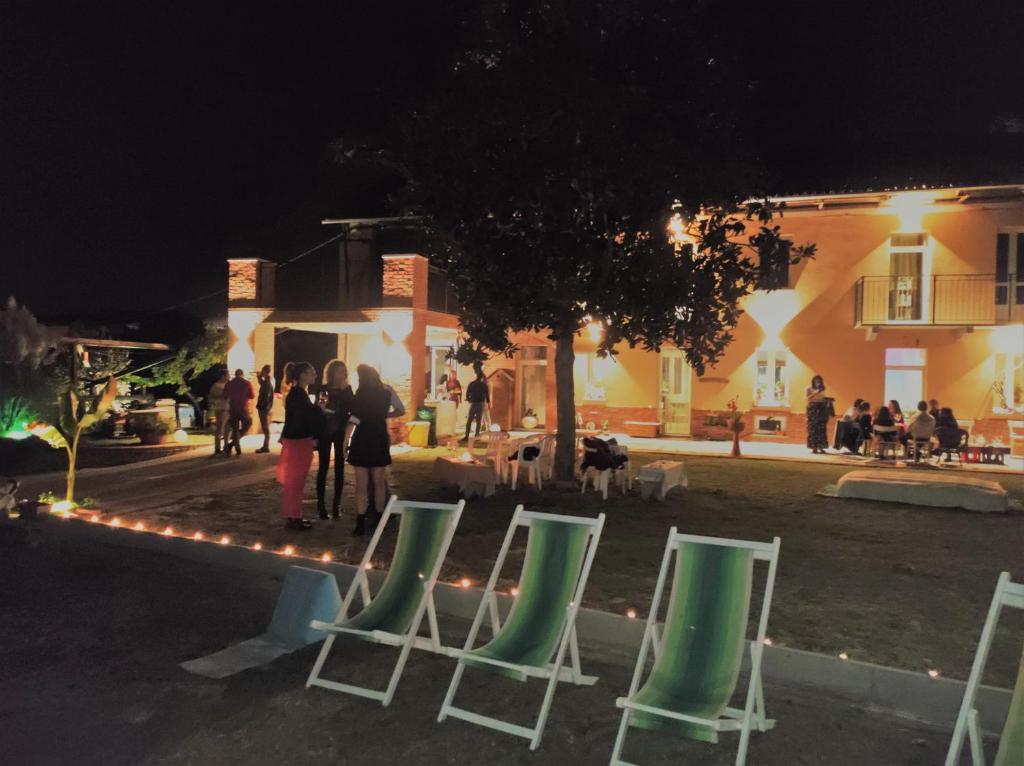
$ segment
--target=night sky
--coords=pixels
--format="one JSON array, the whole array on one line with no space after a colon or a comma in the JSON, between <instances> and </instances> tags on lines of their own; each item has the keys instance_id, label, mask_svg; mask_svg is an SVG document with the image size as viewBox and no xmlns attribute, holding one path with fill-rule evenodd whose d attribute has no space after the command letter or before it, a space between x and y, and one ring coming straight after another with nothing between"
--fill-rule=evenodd
<instances>
[{"instance_id":1,"label":"night sky","mask_svg":"<svg viewBox=\"0 0 1024 766\"><path fill-rule=\"evenodd\" d=\"M434 4L332 3L309 0L262 9L253 4L156 0L88 3L6 0L0 24L0 288L43 316L117 309L162 309L220 289L224 284L224 258L234 255L285 259L334 233L318 225L320 217L383 213L383 187L366 179L339 180L327 161L329 140L352 131L373 135L387 116L396 83L425 88L443 72L456 21L438 14ZM763 97L750 114L772 189L778 193L935 182L1024 181L1024 4L1017 2L956 3L928 2L841 3L757 4L757 13L739 14L731 3L726 17ZM185 306L207 316L223 307L223 296Z\"/></svg>"}]
</instances>

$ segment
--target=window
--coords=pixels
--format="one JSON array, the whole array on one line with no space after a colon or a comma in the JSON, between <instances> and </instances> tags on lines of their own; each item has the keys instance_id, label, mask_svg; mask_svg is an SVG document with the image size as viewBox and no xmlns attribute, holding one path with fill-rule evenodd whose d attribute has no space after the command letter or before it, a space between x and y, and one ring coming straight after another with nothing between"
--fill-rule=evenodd
<instances>
[{"instance_id":1,"label":"window","mask_svg":"<svg viewBox=\"0 0 1024 766\"><path fill-rule=\"evenodd\" d=\"M913 321L922 319L922 308L923 266L927 237L925 233L897 233L890 236L890 275L889 298L889 320Z\"/></svg>"},{"instance_id":2,"label":"window","mask_svg":"<svg viewBox=\"0 0 1024 766\"><path fill-rule=\"evenodd\" d=\"M448 346L427 346L426 351L426 362L425 366L426 376L426 398L431 399L441 399L445 389L442 379L445 375L451 375L455 364L454 360L449 360L449 356L454 350Z\"/></svg>"},{"instance_id":3,"label":"window","mask_svg":"<svg viewBox=\"0 0 1024 766\"><path fill-rule=\"evenodd\" d=\"M886 348L885 353L885 368L884 391L885 404L894 399L899 404L902 411L910 413L923 398L924 386L924 370L926 359L926 350L918 348Z\"/></svg>"},{"instance_id":4,"label":"window","mask_svg":"<svg viewBox=\"0 0 1024 766\"><path fill-rule=\"evenodd\" d=\"M764 260L759 263L758 289L771 290L786 289L790 288L790 264L792 241L781 239L779 250L773 258Z\"/></svg>"},{"instance_id":5,"label":"window","mask_svg":"<svg viewBox=\"0 0 1024 766\"><path fill-rule=\"evenodd\" d=\"M595 353L582 354L584 366L584 373L583 380L584 386L583 397L584 401L604 401L606 397L606 380L616 362L611 356L601 357Z\"/></svg>"},{"instance_id":6,"label":"window","mask_svg":"<svg viewBox=\"0 0 1024 766\"><path fill-rule=\"evenodd\" d=\"M999 232L997 236L995 258L995 275L996 285L995 303L1000 306L1005 306L1010 302L1011 290L1013 295L1013 303L1024 306L1024 232Z\"/></svg>"},{"instance_id":7,"label":"window","mask_svg":"<svg viewBox=\"0 0 1024 766\"><path fill-rule=\"evenodd\" d=\"M1024 353L996 353L995 358L995 380L993 386L993 398L992 411L997 414L1014 414L1024 413Z\"/></svg>"},{"instance_id":8,"label":"window","mask_svg":"<svg viewBox=\"0 0 1024 766\"><path fill-rule=\"evenodd\" d=\"M760 407L768 407L789 406L789 378L787 366L788 360L788 353L784 350L759 350L757 354L754 399L754 405Z\"/></svg>"}]
</instances>

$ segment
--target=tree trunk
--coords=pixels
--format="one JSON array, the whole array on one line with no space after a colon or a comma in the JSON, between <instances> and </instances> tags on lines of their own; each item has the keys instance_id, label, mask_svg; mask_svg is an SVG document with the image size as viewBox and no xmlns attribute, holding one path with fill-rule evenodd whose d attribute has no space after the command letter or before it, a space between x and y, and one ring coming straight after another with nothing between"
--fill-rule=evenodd
<instances>
[{"instance_id":1,"label":"tree trunk","mask_svg":"<svg viewBox=\"0 0 1024 766\"><path fill-rule=\"evenodd\" d=\"M68 464L66 487L66 495L65 499L70 502L74 502L75 481L76 473L77 453L79 437L79 433L76 432L67 450Z\"/></svg>"},{"instance_id":2,"label":"tree trunk","mask_svg":"<svg viewBox=\"0 0 1024 766\"><path fill-rule=\"evenodd\" d=\"M576 447L574 385L574 336L570 331L559 335L556 341L555 364L557 418L557 439L554 468L554 477L557 482L575 482Z\"/></svg>"}]
</instances>

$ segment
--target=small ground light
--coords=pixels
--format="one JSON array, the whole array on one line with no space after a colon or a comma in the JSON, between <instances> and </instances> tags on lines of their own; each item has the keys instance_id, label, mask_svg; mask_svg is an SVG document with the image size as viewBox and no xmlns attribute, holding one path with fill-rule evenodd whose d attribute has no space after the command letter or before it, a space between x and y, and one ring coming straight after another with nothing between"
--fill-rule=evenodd
<instances>
[{"instance_id":1,"label":"small ground light","mask_svg":"<svg viewBox=\"0 0 1024 766\"><path fill-rule=\"evenodd\" d=\"M517 587L513 587L510 591L510 595L514 597L518 596L519 591Z\"/></svg>"},{"instance_id":2,"label":"small ground light","mask_svg":"<svg viewBox=\"0 0 1024 766\"><path fill-rule=\"evenodd\" d=\"M764 644L768 646L773 646L773 642L771 638L769 637L765 637L764 640Z\"/></svg>"},{"instance_id":3,"label":"small ground light","mask_svg":"<svg viewBox=\"0 0 1024 766\"><path fill-rule=\"evenodd\" d=\"M262 550L262 546L263 547L261 543L257 542L252 546L254 551L258 551Z\"/></svg>"},{"instance_id":4,"label":"small ground light","mask_svg":"<svg viewBox=\"0 0 1024 766\"><path fill-rule=\"evenodd\" d=\"M89 523L94 523L98 522L100 518L99 515L93 515L88 518Z\"/></svg>"},{"instance_id":5,"label":"small ground light","mask_svg":"<svg viewBox=\"0 0 1024 766\"><path fill-rule=\"evenodd\" d=\"M143 523L139 521L134 525L134 529L137 531L144 531L145 527Z\"/></svg>"},{"instance_id":6,"label":"small ground light","mask_svg":"<svg viewBox=\"0 0 1024 766\"><path fill-rule=\"evenodd\" d=\"M459 582L460 587L464 588L468 588L473 584L469 578L463 577Z\"/></svg>"},{"instance_id":7,"label":"small ground light","mask_svg":"<svg viewBox=\"0 0 1024 766\"><path fill-rule=\"evenodd\" d=\"M626 614L627 618L632 619L636 619L637 614L636 609L630 608L626 610Z\"/></svg>"},{"instance_id":8,"label":"small ground light","mask_svg":"<svg viewBox=\"0 0 1024 766\"><path fill-rule=\"evenodd\" d=\"M227 535L223 535L219 540L219 544L223 545L227 545L230 543L230 539Z\"/></svg>"},{"instance_id":9,"label":"small ground light","mask_svg":"<svg viewBox=\"0 0 1024 766\"><path fill-rule=\"evenodd\" d=\"M166 526L162 532L162 535L166 536L170 536L173 535L173 528L170 526Z\"/></svg>"},{"instance_id":10,"label":"small ground light","mask_svg":"<svg viewBox=\"0 0 1024 766\"><path fill-rule=\"evenodd\" d=\"M291 545L286 545L281 553L286 556L291 556L295 554L295 548Z\"/></svg>"},{"instance_id":11,"label":"small ground light","mask_svg":"<svg viewBox=\"0 0 1024 766\"><path fill-rule=\"evenodd\" d=\"M321 557L320 556L322 562L327 563L331 561L332 557L330 553L328 552L324 552L326 553L323 553Z\"/></svg>"},{"instance_id":12,"label":"small ground light","mask_svg":"<svg viewBox=\"0 0 1024 766\"><path fill-rule=\"evenodd\" d=\"M203 533L200 531L198 531L194 533L193 538L194 540L199 541L203 539Z\"/></svg>"},{"instance_id":13,"label":"small ground light","mask_svg":"<svg viewBox=\"0 0 1024 766\"><path fill-rule=\"evenodd\" d=\"M373 566L372 562L367 562L365 565L365 569L368 570L372 570Z\"/></svg>"},{"instance_id":14,"label":"small ground light","mask_svg":"<svg viewBox=\"0 0 1024 766\"><path fill-rule=\"evenodd\" d=\"M121 521L119 518L115 517L110 523L111 526L116 527L120 527L121 525Z\"/></svg>"},{"instance_id":15,"label":"small ground light","mask_svg":"<svg viewBox=\"0 0 1024 766\"><path fill-rule=\"evenodd\" d=\"M939 670L933 669L929 669L927 672L930 677L934 679L939 677L941 675L940 674Z\"/></svg>"},{"instance_id":16,"label":"small ground light","mask_svg":"<svg viewBox=\"0 0 1024 766\"><path fill-rule=\"evenodd\" d=\"M838 655L839 659L844 660L848 660L849 658L847 653L845 652L840 652Z\"/></svg>"}]
</instances>

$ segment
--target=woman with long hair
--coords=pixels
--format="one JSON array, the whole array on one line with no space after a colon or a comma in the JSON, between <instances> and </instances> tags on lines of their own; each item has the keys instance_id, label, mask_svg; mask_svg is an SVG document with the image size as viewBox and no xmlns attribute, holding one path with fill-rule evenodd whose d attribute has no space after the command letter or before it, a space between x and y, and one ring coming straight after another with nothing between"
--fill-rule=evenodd
<instances>
[{"instance_id":1,"label":"woman with long hair","mask_svg":"<svg viewBox=\"0 0 1024 766\"><path fill-rule=\"evenodd\" d=\"M351 411L354 394L349 384L347 367L343 361L336 359L329 363L324 371L323 382L318 395L320 403L325 405L325 429L318 442L317 498L319 519L328 519L325 500L327 475L333 446L334 450L334 481L332 510L331 514L333 518L339 518L344 479L345 453L345 432Z\"/></svg>"},{"instance_id":2,"label":"woman with long hair","mask_svg":"<svg viewBox=\"0 0 1024 766\"><path fill-rule=\"evenodd\" d=\"M807 435L807 447L815 454L824 454L828 445L827 428L830 402L825 395L826 387L822 375L815 375L806 391Z\"/></svg>"},{"instance_id":3,"label":"woman with long hair","mask_svg":"<svg viewBox=\"0 0 1024 766\"><path fill-rule=\"evenodd\" d=\"M391 462L387 418L404 415L404 408L393 391L383 383L377 370L367 365L362 364L357 367L358 388L353 399L345 440L348 445L348 462L354 466L356 491L357 522L352 534L357 536L372 532L378 522L387 499L387 493L385 469ZM369 509L369 487L372 482L375 509Z\"/></svg>"},{"instance_id":4,"label":"woman with long hair","mask_svg":"<svg viewBox=\"0 0 1024 766\"><path fill-rule=\"evenodd\" d=\"M287 529L307 530L313 525L302 517L302 505L305 482L311 465L315 440L322 435L324 427L324 405L317 406L309 399L308 388L316 379L316 373L312 365L303 362L294 364L289 370L290 377L288 393L285 402L285 421L281 435L282 448L276 476L282 485L282 502L281 511Z\"/></svg>"}]
</instances>

